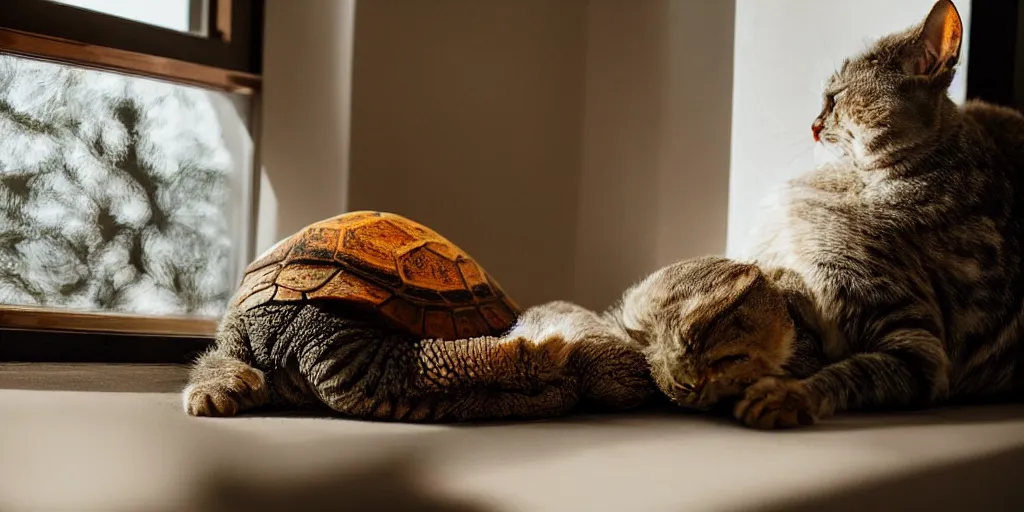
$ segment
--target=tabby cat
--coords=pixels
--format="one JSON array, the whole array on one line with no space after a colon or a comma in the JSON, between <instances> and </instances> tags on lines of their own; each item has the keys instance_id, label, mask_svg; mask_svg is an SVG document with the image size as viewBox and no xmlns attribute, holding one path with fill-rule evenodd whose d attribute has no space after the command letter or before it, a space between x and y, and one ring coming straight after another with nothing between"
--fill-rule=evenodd
<instances>
[{"instance_id":1,"label":"tabby cat","mask_svg":"<svg viewBox=\"0 0 1024 512\"><path fill-rule=\"evenodd\" d=\"M952 1L939 0L919 26L882 38L861 55L848 59L827 83L822 110L811 126L813 138L838 157L838 162L823 166L786 184L768 203L767 222L754 232L758 242L749 258L769 275L788 276L776 282L781 294L804 295L815 305L798 319L818 340L828 364L811 376L766 377L750 388L734 412L749 425L767 428L793 426L852 409L921 407L946 402L998 398L1020 393L1023 379L1024 275L1021 262L1024 213L1024 117L1015 111L971 100L959 108L947 95L961 53L962 21Z\"/></svg>"}]
</instances>

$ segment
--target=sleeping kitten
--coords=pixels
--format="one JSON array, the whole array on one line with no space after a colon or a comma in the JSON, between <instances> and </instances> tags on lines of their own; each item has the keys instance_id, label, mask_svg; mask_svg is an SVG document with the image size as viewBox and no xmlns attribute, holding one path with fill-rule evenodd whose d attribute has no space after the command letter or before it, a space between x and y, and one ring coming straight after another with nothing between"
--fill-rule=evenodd
<instances>
[{"instance_id":1,"label":"sleeping kitten","mask_svg":"<svg viewBox=\"0 0 1024 512\"><path fill-rule=\"evenodd\" d=\"M720 257L709 256L682 261L662 268L628 289L617 304L603 314L602 318L620 338L637 347L644 355L656 386L674 403L687 408L705 410L740 398L749 386L767 377L808 376L822 367L824 362L812 330L798 322L812 306L804 294L788 294L777 283L789 281L791 275L783 272L765 273L757 266ZM792 422L811 422L811 417L798 417L802 410L792 409Z\"/></svg>"},{"instance_id":2,"label":"sleeping kitten","mask_svg":"<svg viewBox=\"0 0 1024 512\"><path fill-rule=\"evenodd\" d=\"M841 410L925 406L951 400L974 400L1021 392L1024 373L1022 342L1024 313L1024 273L1021 243L1024 232L1024 185L1018 177L1024 170L1024 115L976 101L959 108L947 95L960 54L963 29L959 14L950 0L939 0L919 26L882 38L863 54L848 60L827 84L822 111L812 125L812 136L841 159L789 182L770 203L752 258L766 273L793 274L779 283L780 293L803 294L817 306L800 319L818 339L829 364L811 376L768 377L751 387L735 412L747 424L768 428L796 425L798 416L821 419Z\"/></svg>"},{"instance_id":3,"label":"sleeping kitten","mask_svg":"<svg viewBox=\"0 0 1024 512\"><path fill-rule=\"evenodd\" d=\"M601 315L569 302L557 301L528 308L504 339L544 343L553 339L564 340L568 349L555 365L563 370L566 382L581 392L560 393L601 410L623 410L651 402L655 387L673 403L688 409L708 410L741 398L748 387L770 376L808 376L825 365L812 330L794 321L812 307L804 294L787 295L777 283L785 282L792 273L765 274L758 266L713 256L686 260L661 268L626 290L619 301ZM788 408L794 423L813 421L801 408Z\"/></svg>"},{"instance_id":4,"label":"sleeping kitten","mask_svg":"<svg viewBox=\"0 0 1024 512\"><path fill-rule=\"evenodd\" d=\"M765 274L758 266L713 256L686 260L661 268L626 290L619 301L601 315L567 301L556 301L528 308L502 340L523 340L534 345L561 339L567 350L559 351L554 366L562 370L564 377L547 386L570 386L556 394L573 402L560 407L564 412L581 404L597 410L625 410L651 402L657 390L675 404L688 409L706 410L741 398L748 387L768 376L808 376L824 365L813 331L794 321L811 307L804 294L786 295L778 283L786 281L784 273ZM810 416L799 417L804 409L790 408L792 422L811 422Z\"/></svg>"}]
</instances>

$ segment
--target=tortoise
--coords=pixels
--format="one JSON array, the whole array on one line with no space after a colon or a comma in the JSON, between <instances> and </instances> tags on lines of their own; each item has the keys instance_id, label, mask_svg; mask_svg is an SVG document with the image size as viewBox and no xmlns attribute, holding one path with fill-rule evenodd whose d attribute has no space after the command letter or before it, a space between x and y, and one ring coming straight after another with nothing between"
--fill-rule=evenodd
<instances>
[{"instance_id":1,"label":"tortoise","mask_svg":"<svg viewBox=\"0 0 1024 512\"><path fill-rule=\"evenodd\" d=\"M563 335L530 340L522 336L500 336L511 329L523 311L468 253L434 231L399 214L357 210L311 224L267 250L246 268L242 281L218 327L215 345L195 361L182 397L187 414L199 416L230 416L257 407L324 408L354 418L403 421L455 421L518 417L543 417L562 413L578 401L580 379L567 376L569 352Z\"/></svg>"}]
</instances>

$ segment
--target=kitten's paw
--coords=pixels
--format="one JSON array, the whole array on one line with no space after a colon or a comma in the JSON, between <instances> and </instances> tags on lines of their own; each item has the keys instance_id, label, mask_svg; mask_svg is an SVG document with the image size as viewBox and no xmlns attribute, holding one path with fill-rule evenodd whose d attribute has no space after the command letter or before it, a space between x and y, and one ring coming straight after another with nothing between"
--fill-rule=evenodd
<instances>
[{"instance_id":1,"label":"kitten's paw","mask_svg":"<svg viewBox=\"0 0 1024 512\"><path fill-rule=\"evenodd\" d=\"M778 429L813 425L818 419L814 404L804 384L797 380L765 377L747 389L743 398L734 408L734 416L748 426L761 429Z\"/></svg>"},{"instance_id":2,"label":"kitten's paw","mask_svg":"<svg viewBox=\"0 0 1024 512\"><path fill-rule=\"evenodd\" d=\"M186 413L192 416L203 416L220 417L233 416L246 409L265 403L268 392L265 378L261 370L245 366L232 373L223 375L215 379L190 383L183 392L183 405Z\"/></svg>"}]
</instances>

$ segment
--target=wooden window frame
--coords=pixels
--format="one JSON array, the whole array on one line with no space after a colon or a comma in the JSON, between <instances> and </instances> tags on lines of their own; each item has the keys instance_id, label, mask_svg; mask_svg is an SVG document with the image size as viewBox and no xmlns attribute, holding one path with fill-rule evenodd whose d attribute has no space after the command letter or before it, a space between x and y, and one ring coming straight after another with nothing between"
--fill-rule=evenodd
<instances>
[{"instance_id":1,"label":"wooden window frame","mask_svg":"<svg viewBox=\"0 0 1024 512\"><path fill-rule=\"evenodd\" d=\"M164 28L45 0L4 0L0 20L0 53L153 79L252 97L252 117L249 129L258 142L259 114L259 95L262 83L262 44L264 0L207 0L209 10L191 13L190 28L205 28L206 37ZM217 326L217 319L71 311L51 308L0 305L0 361L84 361L183 362L211 343ZM251 173L248 245L241 250L251 258L259 173ZM254 170L259 168L258 146L254 144ZM192 7L205 4L203 0L192 0Z\"/></svg>"},{"instance_id":2,"label":"wooden window frame","mask_svg":"<svg viewBox=\"0 0 1024 512\"><path fill-rule=\"evenodd\" d=\"M0 21L0 51L17 55L52 60L69 64L131 74L240 94L252 94L260 89L262 66L262 36L264 0L208 0L210 9L201 16L193 16L191 24L206 24L209 34L205 37L168 29L46 0L3 0L4 5Z\"/></svg>"},{"instance_id":3,"label":"wooden window frame","mask_svg":"<svg viewBox=\"0 0 1024 512\"><path fill-rule=\"evenodd\" d=\"M121 50L139 54L257 75L261 74L262 62L261 55L264 0L209 0L205 18L210 32L206 36L190 34L47 0L3 0L3 10L0 16L0 28L78 42L91 46Z\"/></svg>"}]
</instances>

